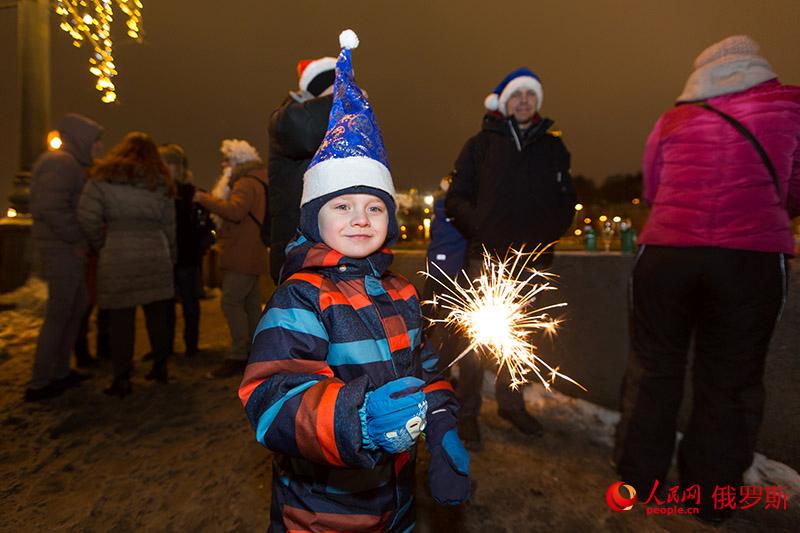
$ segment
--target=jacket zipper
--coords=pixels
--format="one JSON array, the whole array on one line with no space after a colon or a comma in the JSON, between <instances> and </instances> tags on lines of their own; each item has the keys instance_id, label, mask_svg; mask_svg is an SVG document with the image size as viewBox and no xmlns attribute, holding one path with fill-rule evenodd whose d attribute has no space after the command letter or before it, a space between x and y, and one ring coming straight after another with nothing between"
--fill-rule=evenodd
<instances>
[{"instance_id":1,"label":"jacket zipper","mask_svg":"<svg viewBox=\"0 0 800 533\"><path fill-rule=\"evenodd\" d=\"M511 121L508 121L507 123L514 139L518 152L521 152L522 150L521 144L519 138L513 125Z\"/></svg>"}]
</instances>

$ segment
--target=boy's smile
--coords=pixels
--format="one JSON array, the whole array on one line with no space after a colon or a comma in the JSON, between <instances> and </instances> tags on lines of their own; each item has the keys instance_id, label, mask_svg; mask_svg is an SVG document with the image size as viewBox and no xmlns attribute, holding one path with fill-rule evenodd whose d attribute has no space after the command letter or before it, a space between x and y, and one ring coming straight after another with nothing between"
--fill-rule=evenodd
<instances>
[{"instance_id":1,"label":"boy's smile","mask_svg":"<svg viewBox=\"0 0 800 533\"><path fill-rule=\"evenodd\" d=\"M359 193L338 196L324 204L320 210L318 219L320 232L323 241L330 247L348 257L357 258L364 258L382 247L386 239L388 227L389 214L386 205L379 197L368 194Z\"/></svg>"}]
</instances>

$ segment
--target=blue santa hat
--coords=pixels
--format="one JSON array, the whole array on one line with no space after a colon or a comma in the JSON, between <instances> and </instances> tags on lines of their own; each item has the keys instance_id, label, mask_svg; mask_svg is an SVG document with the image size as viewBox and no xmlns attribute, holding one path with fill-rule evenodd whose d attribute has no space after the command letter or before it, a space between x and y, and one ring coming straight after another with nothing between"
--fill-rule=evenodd
<instances>
[{"instance_id":1,"label":"blue santa hat","mask_svg":"<svg viewBox=\"0 0 800 533\"><path fill-rule=\"evenodd\" d=\"M301 202L301 231L314 240L320 241L317 218L319 210L325 202L337 196L354 193L368 193L377 196L383 200L390 212L390 219L387 245L394 241L398 234L395 212L395 191L382 136L371 106L365 95L355 82L350 52L360 44L357 35L351 30L345 30L339 36L341 51L337 59L333 95L333 102L326 134L304 175Z\"/></svg>"},{"instance_id":2,"label":"blue santa hat","mask_svg":"<svg viewBox=\"0 0 800 533\"><path fill-rule=\"evenodd\" d=\"M532 71L526 67L522 67L508 74L495 89L485 98L484 103L487 110L494 111L498 111L504 115L507 115L505 106L511 95L516 91L523 88L527 88L533 91L537 97L537 101L536 108L538 112L541 108L543 97L543 88L539 77Z\"/></svg>"}]
</instances>

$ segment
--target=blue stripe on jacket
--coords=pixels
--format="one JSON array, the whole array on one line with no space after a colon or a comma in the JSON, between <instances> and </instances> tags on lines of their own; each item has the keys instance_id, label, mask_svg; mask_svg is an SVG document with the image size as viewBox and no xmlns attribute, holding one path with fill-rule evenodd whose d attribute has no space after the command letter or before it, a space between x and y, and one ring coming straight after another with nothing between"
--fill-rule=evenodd
<instances>
[{"instance_id":1,"label":"blue stripe on jacket","mask_svg":"<svg viewBox=\"0 0 800 533\"><path fill-rule=\"evenodd\" d=\"M328 340L328 334L316 313L309 310L293 308L283 308L271 307L261 318L253 336L253 340L263 330L271 328L282 328L293 331L309 334L322 339Z\"/></svg>"},{"instance_id":2,"label":"blue stripe on jacket","mask_svg":"<svg viewBox=\"0 0 800 533\"><path fill-rule=\"evenodd\" d=\"M308 389L319 382L315 380L311 380L295 387L286 392L281 398L274 403L266 410L262 414L259 418L256 430L256 439L260 444L265 445L265 436L270 426L287 400Z\"/></svg>"},{"instance_id":3,"label":"blue stripe on jacket","mask_svg":"<svg viewBox=\"0 0 800 533\"><path fill-rule=\"evenodd\" d=\"M327 361L329 365L334 366L355 364L357 365L392 360L387 339L372 339L341 343L330 343L328 349Z\"/></svg>"}]
</instances>

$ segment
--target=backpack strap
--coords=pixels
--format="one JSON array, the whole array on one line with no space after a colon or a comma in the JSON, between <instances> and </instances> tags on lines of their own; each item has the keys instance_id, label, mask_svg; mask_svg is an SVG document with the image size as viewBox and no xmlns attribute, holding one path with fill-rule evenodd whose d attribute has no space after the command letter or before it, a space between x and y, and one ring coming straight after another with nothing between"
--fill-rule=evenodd
<instances>
[{"instance_id":1,"label":"backpack strap","mask_svg":"<svg viewBox=\"0 0 800 533\"><path fill-rule=\"evenodd\" d=\"M256 176L248 174L240 176L240 178L251 178L255 180L261 184L264 190L265 198L265 217L267 216L269 196L268 198L268 187L266 183L262 180ZM257 219L252 212L248 212L248 216L254 221L259 228L262 226L262 222Z\"/></svg>"},{"instance_id":2,"label":"backpack strap","mask_svg":"<svg viewBox=\"0 0 800 533\"><path fill-rule=\"evenodd\" d=\"M778 196L779 202L782 200L780 185L776 170L765 149L750 130L745 127L742 123L730 115L716 108L705 102L700 102L694 105L715 113L724 119L732 126L743 136L748 140L758 153L761 158L771 177Z\"/></svg>"}]
</instances>

